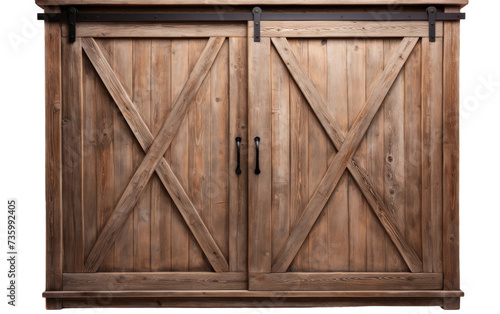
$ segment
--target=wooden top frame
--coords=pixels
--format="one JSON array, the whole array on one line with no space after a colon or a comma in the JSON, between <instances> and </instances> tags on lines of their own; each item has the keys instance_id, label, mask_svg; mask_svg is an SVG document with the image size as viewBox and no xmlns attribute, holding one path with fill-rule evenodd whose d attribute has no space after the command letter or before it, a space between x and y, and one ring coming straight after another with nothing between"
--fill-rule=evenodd
<instances>
[{"instance_id":1,"label":"wooden top frame","mask_svg":"<svg viewBox=\"0 0 500 314\"><path fill-rule=\"evenodd\" d=\"M306 0L308 1L300 0L35 0L36 4L40 6L71 5L160 5L305 5L303 4L312 5L453 5L462 7L468 4L468 0Z\"/></svg>"}]
</instances>

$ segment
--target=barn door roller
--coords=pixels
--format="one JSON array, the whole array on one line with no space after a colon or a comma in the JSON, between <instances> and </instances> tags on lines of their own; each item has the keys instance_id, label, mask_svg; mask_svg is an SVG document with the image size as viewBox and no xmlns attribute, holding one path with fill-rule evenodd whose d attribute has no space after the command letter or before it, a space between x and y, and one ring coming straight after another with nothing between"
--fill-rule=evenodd
<instances>
[{"instance_id":1,"label":"barn door roller","mask_svg":"<svg viewBox=\"0 0 500 314\"><path fill-rule=\"evenodd\" d=\"M239 13L225 12L195 13L86 13L78 12L76 8L70 6L65 12L56 14L44 13L38 14L38 20L68 22L69 28L69 41L74 42L76 38L77 27L77 23L82 22L183 22L191 21L202 22L224 22L253 21L254 25L254 41L259 43L260 37L261 21L377 21L381 22L386 21L429 21L429 37L430 41L435 41L436 27L436 21L456 21L465 19L465 13L450 13L438 12L437 7L430 7L424 12L420 11L410 12L361 12L347 13L325 12L310 12L306 13L298 12L272 12L266 13L259 7L254 7L251 12L237 12Z\"/></svg>"}]
</instances>

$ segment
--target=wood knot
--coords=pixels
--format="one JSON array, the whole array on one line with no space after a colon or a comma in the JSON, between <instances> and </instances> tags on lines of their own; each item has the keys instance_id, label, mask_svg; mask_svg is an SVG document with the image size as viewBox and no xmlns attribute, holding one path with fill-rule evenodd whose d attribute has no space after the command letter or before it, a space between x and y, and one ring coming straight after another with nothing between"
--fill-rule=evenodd
<instances>
[{"instance_id":1,"label":"wood knot","mask_svg":"<svg viewBox=\"0 0 500 314\"><path fill-rule=\"evenodd\" d=\"M60 110L61 109L61 105L60 102L55 102L53 105L53 112L56 112Z\"/></svg>"}]
</instances>

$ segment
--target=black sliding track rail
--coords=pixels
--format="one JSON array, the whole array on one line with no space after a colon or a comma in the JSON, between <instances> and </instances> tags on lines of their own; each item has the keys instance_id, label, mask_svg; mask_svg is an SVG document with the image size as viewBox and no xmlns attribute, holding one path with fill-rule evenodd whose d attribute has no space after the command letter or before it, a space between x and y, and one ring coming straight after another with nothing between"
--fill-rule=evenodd
<instances>
[{"instance_id":1,"label":"black sliding track rail","mask_svg":"<svg viewBox=\"0 0 500 314\"><path fill-rule=\"evenodd\" d=\"M254 7L251 12L231 13L218 12L210 13L79 13L77 9L73 7L68 8L66 12L53 14L43 13L38 14L38 20L62 22L67 22L69 26L69 41L74 42L76 38L76 24L80 22L184 22L188 21L205 22L223 22L254 21L254 41L260 41L260 21L381 21L429 21L429 35L430 41L435 41L435 21L456 21L465 19L465 13L448 13L438 12L436 8L431 6L427 8L425 12L385 12L325 13L321 12L301 13L274 12L264 13L260 7Z\"/></svg>"}]
</instances>

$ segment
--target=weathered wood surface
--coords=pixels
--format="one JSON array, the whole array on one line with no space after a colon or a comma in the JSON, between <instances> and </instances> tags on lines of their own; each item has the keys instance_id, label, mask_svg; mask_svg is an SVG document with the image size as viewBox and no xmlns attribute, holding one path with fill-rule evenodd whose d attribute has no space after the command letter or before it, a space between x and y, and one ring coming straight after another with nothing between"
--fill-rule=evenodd
<instances>
[{"instance_id":1,"label":"weathered wood surface","mask_svg":"<svg viewBox=\"0 0 500 314\"><path fill-rule=\"evenodd\" d=\"M45 23L45 116L46 126L45 141L46 159L45 164L46 188L46 290L61 290L63 285L62 281L63 263L63 219L62 188L63 184L62 177L63 166L62 161L62 104L61 49L61 29L59 23ZM46 309L62 309L62 301L57 299L47 299L46 304ZM46 9L44 13L58 13L59 9Z\"/></svg>"},{"instance_id":2,"label":"weathered wood surface","mask_svg":"<svg viewBox=\"0 0 500 314\"><path fill-rule=\"evenodd\" d=\"M194 5L196 4L201 5L205 4L212 5L294 5L303 5L305 2L298 0L289 0L285 1L275 0L148 0L144 1L136 0L36 0L36 3L41 6L50 5L131 5ZM459 5L464 6L468 4L468 0L403 0L394 1L386 0L312 0L307 3L311 5L398 5L425 5L429 4L442 5Z\"/></svg>"}]
</instances>

